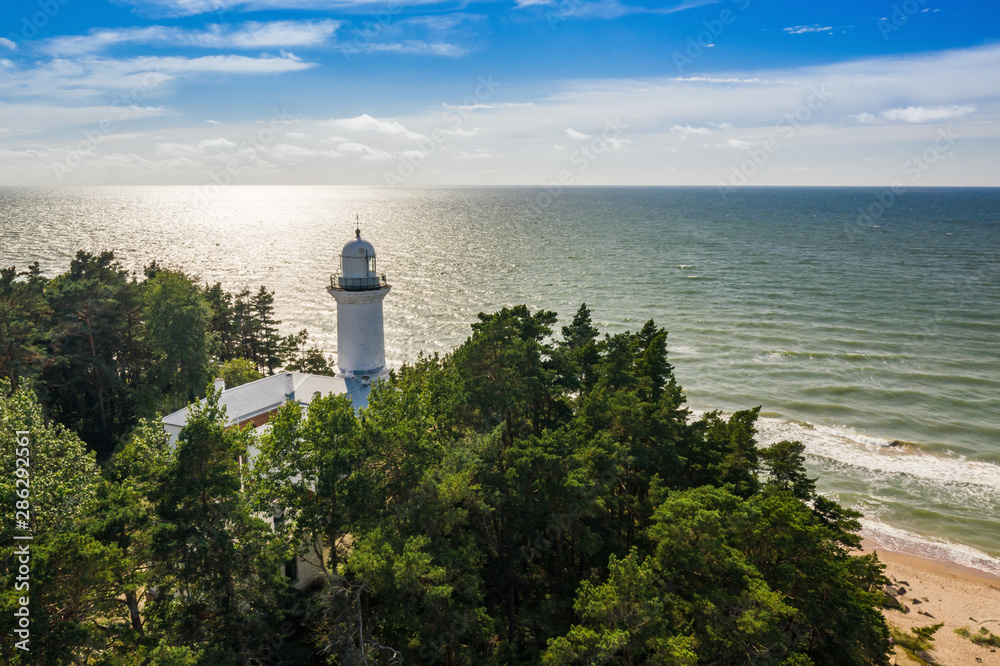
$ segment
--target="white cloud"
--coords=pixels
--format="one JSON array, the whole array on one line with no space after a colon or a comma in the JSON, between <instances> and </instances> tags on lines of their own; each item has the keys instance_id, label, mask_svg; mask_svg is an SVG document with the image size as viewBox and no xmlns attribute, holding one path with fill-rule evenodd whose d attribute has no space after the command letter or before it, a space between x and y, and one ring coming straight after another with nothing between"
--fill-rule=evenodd
<instances>
[{"instance_id":1,"label":"white cloud","mask_svg":"<svg viewBox=\"0 0 1000 666\"><path fill-rule=\"evenodd\" d=\"M572 0L571 4L567 3L572 9L565 11L560 11L558 15L565 19L613 19L628 15L641 13L654 14L671 14L702 6L720 3L721 0L689 0L678 3L670 7L658 7L654 8L624 4L619 0ZM534 7L557 6L561 9L564 5L556 0L519 0L516 9L522 9Z\"/></svg>"},{"instance_id":2,"label":"white cloud","mask_svg":"<svg viewBox=\"0 0 1000 666\"><path fill-rule=\"evenodd\" d=\"M346 157L343 153L335 151L321 151L309 148L290 144L280 143L268 149L268 154L275 158L288 161L294 161L301 158L314 157L341 158Z\"/></svg>"},{"instance_id":3,"label":"white cloud","mask_svg":"<svg viewBox=\"0 0 1000 666\"><path fill-rule=\"evenodd\" d=\"M118 44L129 43L220 49L226 48L245 49L255 49L273 47L308 47L323 44L335 33L341 22L328 19L307 21L295 21L247 22L235 25L217 24L208 25L206 30L188 30L176 27L156 26L129 28L93 30L87 35L57 37L43 42L38 46L42 51L52 55L67 56L90 54L102 51Z\"/></svg>"},{"instance_id":4,"label":"white cloud","mask_svg":"<svg viewBox=\"0 0 1000 666\"><path fill-rule=\"evenodd\" d=\"M934 107L913 106L894 108L880 112L877 116L871 113L864 112L848 116L860 123L870 124L878 120L899 121L911 124L953 119L968 115L976 111L976 107L971 105L950 105Z\"/></svg>"},{"instance_id":5,"label":"white cloud","mask_svg":"<svg viewBox=\"0 0 1000 666\"><path fill-rule=\"evenodd\" d=\"M10 132L19 134L34 133L54 128L60 129L99 125L103 122L111 122L117 127L128 121L154 118L175 115L175 110L165 106L148 107L83 106L72 107L43 104L17 104L0 102L0 115Z\"/></svg>"},{"instance_id":6,"label":"white cloud","mask_svg":"<svg viewBox=\"0 0 1000 666\"><path fill-rule=\"evenodd\" d=\"M758 78L721 77L675 77L670 80L676 81L691 82L726 83L766 83L768 82Z\"/></svg>"},{"instance_id":7,"label":"white cloud","mask_svg":"<svg viewBox=\"0 0 1000 666\"><path fill-rule=\"evenodd\" d=\"M975 112L975 107L970 105L952 105L937 107L911 106L904 108L896 108L881 112L880 117L890 120L897 120L909 123L920 123L939 120L946 120L960 117Z\"/></svg>"},{"instance_id":8,"label":"white cloud","mask_svg":"<svg viewBox=\"0 0 1000 666\"><path fill-rule=\"evenodd\" d=\"M277 10L357 10L385 5L385 0L123 0L149 15L169 17L190 16L218 12L243 12ZM440 4L444 0L397 0L396 4L403 6L419 6Z\"/></svg>"},{"instance_id":9,"label":"white cloud","mask_svg":"<svg viewBox=\"0 0 1000 666\"><path fill-rule=\"evenodd\" d=\"M187 157L197 157L202 155L204 151L196 146L188 144L173 142L164 142L156 144L155 153L158 155L170 157L176 157L180 156Z\"/></svg>"},{"instance_id":10,"label":"white cloud","mask_svg":"<svg viewBox=\"0 0 1000 666\"><path fill-rule=\"evenodd\" d=\"M822 26L818 24L808 26L796 26L783 28L784 31L789 34L801 34L832 31L834 26Z\"/></svg>"},{"instance_id":11,"label":"white cloud","mask_svg":"<svg viewBox=\"0 0 1000 666\"><path fill-rule=\"evenodd\" d=\"M219 126L223 124L219 121L215 120L206 120L205 122L209 124Z\"/></svg>"},{"instance_id":12,"label":"white cloud","mask_svg":"<svg viewBox=\"0 0 1000 666\"><path fill-rule=\"evenodd\" d=\"M281 46L286 47L303 47L320 45L327 41L340 26L341 22L328 19L309 21L276 21L265 23L251 22L237 26L237 30L227 31L228 26L209 26L213 34L202 37L203 44L196 44L218 48L232 47L237 48L260 48Z\"/></svg>"},{"instance_id":13,"label":"white cloud","mask_svg":"<svg viewBox=\"0 0 1000 666\"><path fill-rule=\"evenodd\" d=\"M30 68L14 70L0 82L0 93L61 97L68 93L74 95L98 95L117 90L142 90L149 96L158 88L180 76L209 73L248 74L268 74L298 71L314 67L314 63L305 62L291 53L278 56L253 57L237 55L216 55L191 58L176 56L147 56L120 60L96 57L84 57L76 60L57 58Z\"/></svg>"},{"instance_id":14,"label":"white cloud","mask_svg":"<svg viewBox=\"0 0 1000 666\"><path fill-rule=\"evenodd\" d=\"M421 134L410 131L397 121L378 119L367 114L351 118L333 120L332 124L337 127L353 131L370 131L403 137L409 139L421 139L426 138Z\"/></svg>"},{"instance_id":15,"label":"white cloud","mask_svg":"<svg viewBox=\"0 0 1000 666\"><path fill-rule=\"evenodd\" d=\"M428 55L450 57L459 57L469 52L467 48L444 42L431 42L415 39L393 42L369 43L360 46L347 43L341 45L341 49L350 54L369 52L386 52L413 55Z\"/></svg>"},{"instance_id":16,"label":"white cloud","mask_svg":"<svg viewBox=\"0 0 1000 666\"><path fill-rule=\"evenodd\" d=\"M385 0L123 0L149 15L176 17L228 11L233 12L260 11L282 9L359 11L385 5ZM592 1L574 0L574 11L566 17L585 18L614 18L631 13L647 13L670 14L701 6L717 3L721 0L689 0L664 8L651 8L623 5L617 0L596 0ZM430 6L444 4L446 0L398 0L397 5L408 7ZM518 0L515 8L522 9L558 4L557 0Z\"/></svg>"},{"instance_id":17,"label":"white cloud","mask_svg":"<svg viewBox=\"0 0 1000 666\"><path fill-rule=\"evenodd\" d=\"M613 135L603 141L612 149L617 150L622 148L626 145L632 143L632 140L623 138Z\"/></svg>"},{"instance_id":18,"label":"white cloud","mask_svg":"<svg viewBox=\"0 0 1000 666\"><path fill-rule=\"evenodd\" d=\"M459 137L470 137L479 135L483 129L479 127L475 127L470 129L459 128L452 130L441 130L443 133Z\"/></svg>"},{"instance_id":19,"label":"white cloud","mask_svg":"<svg viewBox=\"0 0 1000 666\"><path fill-rule=\"evenodd\" d=\"M477 110L486 110L505 109L521 107L531 107L536 105L532 102L523 102L521 103L481 103L466 105L456 105L442 104L441 107L445 109L468 111Z\"/></svg>"},{"instance_id":20,"label":"white cloud","mask_svg":"<svg viewBox=\"0 0 1000 666\"><path fill-rule=\"evenodd\" d=\"M474 149L473 152L460 151L455 157L459 159L486 159L496 157L490 153L489 150L485 148Z\"/></svg>"},{"instance_id":21,"label":"white cloud","mask_svg":"<svg viewBox=\"0 0 1000 666\"><path fill-rule=\"evenodd\" d=\"M236 148L237 144L224 138L219 137L213 139L203 140L198 143L198 148L202 149L211 148L224 148L229 149Z\"/></svg>"},{"instance_id":22,"label":"white cloud","mask_svg":"<svg viewBox=\"0 0 1000 666\"><path fill-rule=\"evenodd\" d=\"M17 44L11 40L6 38L0 37L0 46L7 48L11 50L17 50Z\"/></svg>"},{"instance_id":23,"label":"white cloud","mask_svg":"<svg viewBox=\"0 0 1000 666\"><path fill-rule=\"evenodd\" d=\"M683 126L678 124L671 127L669 132L680 135L681 139L685 139L689 136L694 135L706 135L712 132L706 127L694 127L688 124Z\"/></svg>"},{"instance_id":24,"label":"white cloud","mask_svg":"<svg viewBox=\"0 0 1000 666\"><path fill-rule=\"evenodd\" d=\"M362 160L375 161L381 161L391 159L392 155L384 150L373 148L367 145L356 142L348 142L339 145L337 149L342 153L361 155Z\"/></svg>"},{"instance_id":25,"label":"white cloud","mask_svg":"<svg viewBox=\"0 0 1000 666\"><path fill-rule=\"evenodd\" d=\"M575 140L583 140L591 138L591 136L578 131L571 128L566 128L565 132L569 137Z\"/></svg>"},{"instance_id":26,"label":"white cloud","mask_svg":"<svg viewBox=\"0 0 1000 666\"><path fill-rule=\"evenodd\" d=\"M622 132L576 181L580 184L712 184L728 180L734 164L746 159L743 151L773 139L781 145L781 154L753 176L752 184L883 185L904 177L899 166L929 145L937 131L916 121L935 117L953 125L958 141L950 158L937 163L922 176L919 185L1000 185L994 157L1000 150L1000 45L925 54L858 59L824 65L712 73L716 79L756 79L762 82L721 84L668 78L570 80L554 83L550 89L515 105L501 103L499 96L472 105L460 129L475 133L474 139L455 132L434 162L418 169L407 183L418 185L542 185L574 166L570 158L577 144L564 130L583 127L595 138L609 133L594 118L606 119ZM447 125L449 106L415 106L406 111L376 111L354 118L310 120L307 115L278 140L286 142L247 158L239 182L384 184L384 171L393 169L403 150L415 149L411 139ZM203 119L223 112L210 110L192 118L154 119L141 124L149 136L168 136L106 145L128 145L136 157L116 155L90 158L67 179L68 184L135 183L200 184L231 148L207 146L224 132ZM44 112L0 101L4 149L19 154L0 161L0 176L10 184L53 184L50 162L65 158L65 148L110 110L49 109ZM255 120L238 120L227 107L224 135L233 142L260 130ZM796 117L791 137L776 126L779 120ZM76 62L66 61L59 75L68 82ZM81 99L63 95L58 103L71 105ZM306 141L290 135L292 130L316 139ZM122 123L114 132L129 132L136 128ZM488 176L478 174L476 166L495 171ZM152 115L172 113L168 107L157 108ZM102 76L133 71L108 69ZM5 70L0 89L10 86Z\"/></svg>"}]
</instances>

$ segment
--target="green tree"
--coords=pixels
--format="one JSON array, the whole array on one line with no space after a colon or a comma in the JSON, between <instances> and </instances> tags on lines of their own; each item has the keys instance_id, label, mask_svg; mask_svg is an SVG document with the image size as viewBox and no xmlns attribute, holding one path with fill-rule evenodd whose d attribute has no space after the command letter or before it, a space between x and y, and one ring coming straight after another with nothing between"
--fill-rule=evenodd
<instances>
[{"instance_id":1,"label":"green tree","mask_svg":"<svg viewBox=\"0 0 1000 666\"><path fill-rule=\"evenodd\" d=\"M280 355L285 365L285 370L289 370L313 374L326 375L333 375L335 372L328 359L317 346L308 347L308 332L305 328L298 333L282 338Z\"/></svg>"},{"instance_id":2,"label":"green tree","mask_svg":"<svg viewBox=\"0 0 1000 666\"><path fill-rule=\"evenodd\" d=\"M195 399L204 386L208 361L208 334L212 312L201 291L186 275L175 271L161 270L145 284L143 315L146 323L148 342L154 356L152 374L163 393L171 397L168 408L174 410Z\"/></svg>"},{"instance_id":3,"label":"green tree","mask_svg":"<svg viewBox=\"0 0 1000 666\"><path fill-rule=\"evenodd\" d=\"M16 502L23 502L29 516L26 527L18 526L17 533L34 537L29 541L14 541L16 515L0 525L0 537L7 543L28 548L30 574L19 590L15 584L19 571L20 556L5 557L1 571L0 605L5 636L13 636L13 612L21 595L30 597L30 660L8 640L0 644L0 656L5 663L58 664L77 663L102 645L106 631L113 631L114 590L112 584L119 553L80 533L81 521L96 496L99 478L95 457L78 437L58 424L47 424L32 388L24 383L14 392L6 379L0 379L0 432L9 434L11 444L0 449L0 500L8 507L16 508Z\"/></svg>"},{"instance_id":4,"label":"green tree","mask_svg":"<svg viewBox=\"0 0 1000 666\"><path fill-rule=\"evenodd\" d=\"M223 289L221 283L216 282L213 286L205 286L204 296L212 312L210 323L211 339L211 354L220 361L225 362L238 357L239 347L238 333L236 326L233 300L233 296Z\"/></svg>"},{"instance_id":5,"label":"green tree","mask_svg":"<svg viewBox=\"0 0 1000 666\"><path fill-rule=\"evenodd\" d=\"M479 313L479 322L472 325L473 335L453 354L452 361L464 383L463 389L466 394L467 422L472 423L481 432L490 432L498 424L503 424L502 435L505 444L510 444L515 437L532 432L538 434L552 411L556 391L555 374L548 362L551 356L551 347L546 340L556 319L554 312L542 311L531 314L526 306L515 306L491 315Z\"/></svg>"},{"instance_id":6,"label":"green tree","mask_svg":"<svg viewBox=\"0 0 1000 666\"><path fill-rule=\"evenodd\" d=\"M46 344L51 310L45 300L44 291L48 280L42 276L38 263L34 262L24 271L18 272L14 266L0 270L0 378L6 378L16 390L20 378L31 378L37 376L46 357Z\"/></svg>"},{"instance_id":7,"label":"green tree","mask_svg":"<svg viewBox=\"0 0 1000 666\"><path fill-rule=\"evenodd\" d=\"M132 435L114 454L104 467L102 481L98 486L94 501L85 521L86 531L103 543L117 548L119 565L115 570L115 584L120 600L119 615L127 619L131 632L122 632L121 644L123 650L134 650L146 634L141 599L148 590L147 579L154 559L151 547L152 533L158 519L154 502L165 481L165 474L172 456L167 436L160 421L142 420Z\"/></svg>"},{"instance_id":8,"label":"green tree","mask_svg":"<svg viewBox=\"0 0 1000 666\"><path fill-rule=\"evenodd\" d=\"M363 460L357 447L356 436L358 425L350 398L344 395L314 397L305 416L299 403L288 402L270 419L270 429L260 440L260 452L254 462L253 483L256 508L263 513L281 513L283 533L288 535L290 543L301 548L300 554L312 559L321 569L335 568L354 504L358 493L368 487L361 477ZM332 564L324 556L328 547Z\"/></svg>"},{"instance_id":9,"label":"green tree","mask_svg":"<svg viewBox=\"0 0 1000 666\"><path fill-rule=\"evenodd\" d=\"M781 488L792 492L799 500L811 500L815 495L815 480L808 477L805 470L804 445L798 442L783 440L759 451L760 458L770 483L775 484Z\"/></svg>"},{"instance_id":10,"label":"green tree","mask_svg":"<svg viewBox=\"0 0 1000 666\"><path fill-rule=\"evenodd\" d=\"M51 413L57 420L75 431L105 459L118 441L134 424L134 408L131 382L139 375L144 356L140 342L142 331L134 311L142 287L135 281L130 279L111 251L93 255L80 251L72 261L68 272L56 277L47 285L46 296L53 313L53 328L50 340L51 358L42 376Z\"/></svg>"},{"instance_id":11,"label":"green tree","mask_svg":"<svg viewBox=\"0 0 1000 666\"><path fill-rule=\"evenodd\" d=\"M562 327L561 331L563 338L558 345L558 350L564 360L563 374L566 386L571 390L586 392L590 391L596 382L596 367L600 360L602 347L598 337L599 331L593 324L590 311L584 302L579 308L570 325Z\"/></svg>"},{"instance_id":12,"label":"green tree","mask_svg":"<svg viewBox=\"0 0 1000 666\"><path fill-rule=\"evenodd\" d=\"M250 302L252 322L256 343L257 361L262 371L266 368L269 375L274 373L274 369L282 365L281 346L281 339L278 333L278 327L281 322L274 319L274 291L270 292L262 285L258 291L253 296Z\"/></svg>"},{"instance_id":13,"label":"green tree","mask_svg":"<svg viewBox=\"0 0 1000 666\"><path fill-rule=\"evenodd\" d=\"M232 388L263 378L263 376L257 369L254 363L244 358L233 358L221 364L216 371L216 375L224 380L226 388Z\"/></svg>"},{"instance_id":14,"label":"green tree","mask_svg":"<svg viewBox=\"0 0 1000 666\"><path fill-rule=\"evenodd\" d=\"M253 438L252 430L227 428L223 410L218 406L218 392L210 392L207 400L190 408L188 420L179 436L176 452L165 472L156 505L158 523L152 533L152 552L156 565L148 580L156 595L150 604L148 624L152 633L167 636L173 644L187 645L201 652L206 663L246 664L265 649L269 634L279 619L279 596L286 585L280 575L281 565L292 555L287 543L275 537L267 523L252 514L243 492L243 465Z\"/></svg>"},{"instance_id":15,"label":"green tree","mask_svg":"<svg viewBox=\"0 0 1000 666\"><path fill-rule=\"evenodd\" d=\"M695 638L682 634L683 620L672 606L677 603L670 594L664 592L661 579L651 558L641 562L634 548L624 559L611 556L607 579L598 586L584 580L573 606L582 622L573 626L565 636L551 639L542 660L544 664L559 666L583 663L592 664L622 663L628 666L639 663L650 663L692 666L697 663L697 655L694 650Z\"/></svg>"}]
</instances>

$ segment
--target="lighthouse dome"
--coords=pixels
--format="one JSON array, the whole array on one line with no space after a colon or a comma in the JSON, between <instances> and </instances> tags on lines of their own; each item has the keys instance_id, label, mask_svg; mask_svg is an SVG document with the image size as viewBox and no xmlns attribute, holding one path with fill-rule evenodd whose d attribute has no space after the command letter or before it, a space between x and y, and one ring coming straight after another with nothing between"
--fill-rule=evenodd
<instances>
[{"instance_id":1,"label":"lighthouse dome","mask_svg":"<svg viewBox=\"0 0 1000 666\"><path fill-rule=\"evenodd\" d=\"M355 239L345 244L341 253L341 287L359 289L380 288L377 270L376 253L372 244L360 237L360 230L357 230Z\"/></svg>"},{"instance_id":2,"label":"lighthouse dome","mask_svg":"<svg viewBox=\"0 0 1000 666\"><path fill-rule=\"evenodd\" d=\"M373 257L376 255L375 250L372 244L359 236L355 239L350 241L344 246L341 254L342 258L358 258Z\"/></svg>"}]
</instances>

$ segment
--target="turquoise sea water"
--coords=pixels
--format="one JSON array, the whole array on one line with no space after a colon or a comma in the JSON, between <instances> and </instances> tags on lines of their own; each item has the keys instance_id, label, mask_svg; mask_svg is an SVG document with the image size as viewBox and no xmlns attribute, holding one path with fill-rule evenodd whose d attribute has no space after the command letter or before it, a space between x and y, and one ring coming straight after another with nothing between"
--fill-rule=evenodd
<instances>
[{"instance_id":1,"label":"turquoise sea water","mask_svg":"<svg viewBox=\"0 0 1000 666\"><path fill-rule=\"evenodd\" d=\"M447 352L464 340L477 313L516 303L556 310L566 322L584 301L604 331L636 330L649 317L668 328L671 359L693 409L731 410L762 405L761 440L800 439L822 491L866 513L865 535L883 544L947 558L1000 574L1000 189L921 189L897 195L866 188L753 188L730 192L724 201L715 188L594 188L565 190L553 199L536 189L453 189L407 190L322 187L231 187L204 202L201 188L0 189L0 266L38 261L48 274L64 271L76 249L114 249L127 266L137 269L153 259L233 288L263 284L276 291L276 308L287 333L305 327L326 351L336 352L335 310L325 286L359 214L363 235L374 243L393 289L385 302L387 358L394 366L425 352Z\"/></svg>"}]
</instances>

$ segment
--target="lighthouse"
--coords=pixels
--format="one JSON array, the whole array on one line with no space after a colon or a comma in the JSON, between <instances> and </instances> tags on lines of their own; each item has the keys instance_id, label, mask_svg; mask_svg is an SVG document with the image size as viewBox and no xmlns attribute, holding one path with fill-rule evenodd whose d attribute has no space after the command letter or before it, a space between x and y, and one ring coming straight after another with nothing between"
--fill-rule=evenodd
<instances>
[{"instance_id":1,"label":"lighthouse","mask_svg":"<svg viewBox=\"0 0 1000 666\"><path fill-rule=\"evenodd\" d=\"M341 253L341 271L331 276L328 291L337 302L338 375L346 379L360 380L363 385L388 374L385 361L383 313L383 300L391 288L386 281L385 275L377 272L376 253L371 243L361 238L360 230L356 228L356 237L345 245Z\"/></svg>"}]
</instances>

